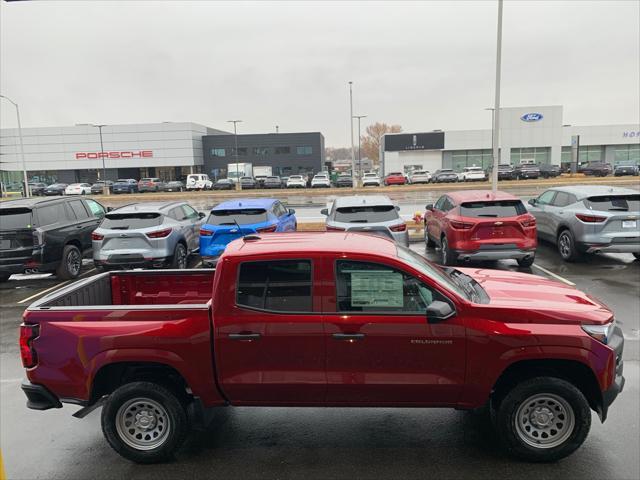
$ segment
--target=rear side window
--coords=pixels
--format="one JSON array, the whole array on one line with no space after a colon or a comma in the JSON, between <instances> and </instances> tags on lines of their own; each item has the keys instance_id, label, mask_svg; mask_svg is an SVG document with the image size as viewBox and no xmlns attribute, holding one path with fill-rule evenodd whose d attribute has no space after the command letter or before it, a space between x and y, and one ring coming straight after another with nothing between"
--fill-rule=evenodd
<instances>
[{"instance_id":1,"label":"rear side window","mask_svg":"<svg viewBox=\"0 0 640 480\"><path fill-rule=\"evenodd\" d=\"M39 222L39 226L43 227L49 225L61 222L67 222L67 216L63 202L58 204L41 206L37 210L37 214Z\"/></svg>"},{"instance_id":2,"label":"rear side window","mask_svg":"<svg viewBox=\"0 0 640 480\"><path fill-rule=\"evenodd\" d=\"M373 223L390 221L398 218L398 214L397 211L393 205L379 205L375 206L340 207L336 209L335 217L335 221L349 223Z\"/></svg>"},{"instance_id":3,"label":"rear side window","mask_svg":"<svg viewBox=\"0 0 640 480\"><path fill-rule=\"evenodd\" d=\"M0 230L11 230L29 228L33 227L32 210L25 208L2 208L0 211Z\"/></svg>"},{"instance_id":4,"label":"rear side window","mask_svg":"<svg viewBox=\"0 0 640 480\"><path fill-rule=\"evenodd\" d=\"M281 261L247 262L240 265L237 289L236 303L241 306L264 310L287 312L309 312L313 311L312 296L312 269L310 260L283 260Z\"/></svg>"},{"instance_id":5,"label":"rear side window","mask_svg":"<svg viewBox=\"0 0 640 480\"><path fill-rule=\"evenodd\" d=\"M207 220L207 224L214 225L219 225L250 224L258 223L267 221L267 213L265 209L234 209L230 210L215 210L211 212Z\"/></svg>"},{"instance_id":6,"label":"rear side window","mask_svg":"<svg viewBox=\"0 0 640 480\"><path fill-rule=\"evenodd\" d=\"M73 201L69 202L69 205L75 216L78 220L88 219L89 215L84 206L80 200L76 200L78 201Z\"/></svg>"},{"instance_id":7,"label":"rear side window","mask_svg":"<svg viewBox=\"0 0 640 480\"><path fill-rule=\"evenodd\" d=\"M636 194L630 194L628 195L620 195L598 196L590 197L584 200L585 205L590 209L604 211L625 211L636 212L640 211L640 195Z\"/></svg>"},{"instance_id":8,"label":"rear side window","mask_svg":"<svg viewBox=\"0 0 640 480\"><path fill-rule=\"evenodd\" d=\"M137 212L135 213L111 213L106 215L100 226L101 228L123 230L145 228L161 225L163 218L159 213L151 212Z\"/></svg>"},{"instance_id":9,"label":"rear side window","mask_svg":"<svg viewBox=\"0 0 640 480\"><path fill-rule=\"evenodd\" d=\"M504 200L502 201L489 201L465 202L460 205L460 215L467 217L507 217L518 216L526 213L526 209L520 200Z\"/></svg>"}]
</instances>

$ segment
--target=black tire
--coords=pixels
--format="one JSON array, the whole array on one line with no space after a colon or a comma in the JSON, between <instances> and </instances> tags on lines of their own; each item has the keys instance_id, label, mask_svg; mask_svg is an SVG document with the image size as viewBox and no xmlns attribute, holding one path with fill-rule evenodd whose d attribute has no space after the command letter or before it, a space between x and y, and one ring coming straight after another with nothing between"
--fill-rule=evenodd
<instances>
[{"instance_id":1,"label":"black tire","mask_svg":"<svg viewBox=\"0 0 640 480\"><path fill-rule=\"evenodd\" d=\"M436 243L431 239L428 233L427 227L425 224L424 229L424 236L425 244L427 249L433 249L436 247Z\"/></svg>"},{"instance_id":2,"label":"black tire","mask_svg":"<svg viewBox=\"0 0 640 480\"><path fill-rule=\"evenodd\" d=\"M188 254L186 248L183 243L178 243L175 248L171 264L171 268L178 269L185 269L187 266L187 260Z\"/></svg>"},{"instance_id":3,"label":"black tire","mask_svg":"<svg viewBox=\"0 0 640 480\"><path fill-rule=\"evenodd\" d=\"M132 382L119 387L109 397L102 410L101 421L103 434L112 448L122 456L134 462L144 464L155 463L172 459L174 454L184 443L189 430L188 419L184 407L174 394L160 385L149 382ZM141 413L151 427L141 428L137 418ZM154 437L160 437L159 445L145 444L143 442L152 442ZM136 417L129 416L135 411L136 404L141 406ZM133 424L127 418L136 419Z\"/></svg>"},{"instance_id":4,"label":"black tire","mask_svg":"<svg viewBox=\"0 0 640 480\"><path fill-rule=\"evenodd\" d=\"M517 262L519 266L524 268L532 266L535 260L535 255L531 255L531 256L526 258L518 259Z\"/></svg>"},{"instance_id":5,"label":"black tire","mask_svg":"<svg viewBox=\"0 0 640 480\"><path fill-rule=\"evenodd\" d=\"M576 246L574 238L572 233L569 229L565 229L560 232L557 239L557 244L558 250L560 254L564 261L569 262L574 262L578 260L580 256Z\"/></svg>"},{"instance_id":6,"label":"black tire","mask_svg":"<svg viewBox=\"0 0 640 480\"><path fill-rule=\"evenodd\" d=\"M66 245L63 250L61 259L56 271L56 276L60 279L67 280L77 278L80 273L82 265L82 255L79 249L73 245Z\"/></svg>"},{"instance_id":7,"label":"black tire","mask_svg":"<svg viewBox=\"0 0 640 480\"><path fill-rule=\"evenodd\" d=\"M553 377L537 377L522 382L514 387L504 398L499 405L496 417L496 425L499 437L507 451L514 456L530 462L553 462L568 456L581 446L589 432L591 424L591 412L588 402L580 390L568 381Z\"/></svg>"},{"instance_id":8,"label":"black tire","mask_svg":"<svg viewBox=\"0 0 640 480\"><path fill-rule=\"evenodd\" d=\"M446 237L442 236L441 243L440 254L441 264L447 266L452 266L456 265L457 261L456 255L450 251Z\"/></svg>"},{"instance_id":9,"label":"black tire","mask_svg":"<svg viewBox=\"0 0 640 480\"><path fill-rule=\"evenodd\" d=\"M2 283L8 281L11 275L10 274L6 274L2 273L4 274L0 274L0 283Z\"/></svg>"}]
</instances>

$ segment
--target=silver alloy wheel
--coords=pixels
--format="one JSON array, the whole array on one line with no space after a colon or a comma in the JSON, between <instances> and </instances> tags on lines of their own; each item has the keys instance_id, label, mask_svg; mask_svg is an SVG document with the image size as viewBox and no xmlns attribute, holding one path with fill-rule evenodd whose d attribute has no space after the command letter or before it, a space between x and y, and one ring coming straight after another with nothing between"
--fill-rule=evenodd
<instances>
[{"instance_id":1,"label":"silver alloy wheel","mask_svg":"<svg viewBox=\"0 0 640 480\"><path fill-rule=\"evenodd\" d=\"M564 443L574 431L575 423L575 417L573 409L565 399L555 394L543 393L531 396L521 403L514 418L516 432L521 441L532 447L542 449L548 449L556 447Z\"/></svg>"},{"instance_id":2,"label":"silver alloy wheel","mask_svg":"<svg viewBox=\"0 0 640 480\"><path fill-rule=\"evenodd\" d=\"M70 274L74 276L78 275L80 271L82 261L80 253L75 249L71 249L68 254L66 259L67 269Z\"/></svg>"},{"instance_id":3,"label":"silver alloy wheel","mask_svg":"<svg viewBox=\"0 0 640 480\"><path fill-rule=\"evenodd\" d=\"M559 249L560 253L563 258L567 258L571 256L572 250L571 240L569 236L566 232L562 232L560 236L558 241L559 245Z\"/></svg>"},{"instance_id":4,"label":"silver alloy wheel","mask_svg":"<svg viewBox=\"0 0 640 480\"><path fill-rule=\"evenodd\" d=\"M137 450L146 451L154 449L162 445L167 439L171 430L171 423L166 409L156 401L148 398L138 397L125 402L117 411L115 423L117 432L122 441L129 446Z\"/></svg>"}]
</instances>

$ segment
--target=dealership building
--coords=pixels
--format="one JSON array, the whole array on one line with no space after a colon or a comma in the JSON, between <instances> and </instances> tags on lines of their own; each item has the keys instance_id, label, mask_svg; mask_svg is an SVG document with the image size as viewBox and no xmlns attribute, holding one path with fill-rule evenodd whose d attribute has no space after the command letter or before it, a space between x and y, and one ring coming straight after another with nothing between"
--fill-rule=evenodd
<instances>
[{"instance_id":1,"label":"dealership building","mask_svg":"<svg viewBox=\"0 0 640 480\"><path fill-rule=\"evenodd\" d=\"M187 174L203 172L203 159L202 140L203 136L229 133L193 123L162 122L150 124L110 125L100 128L90 125L78 125L70 127L22 128L26 169L30 181L57 182L69 183L78 182L92 182L103 176L103 165L107 179L157 177L169 180L179 178ZM20 152L20 141L17 129L0 129L0 180L6 183L21 181L23 167Z\"/></svg>"},{"instance_id":2,"label":"dealership building","mask_svg":"<svg viewBox=\"0 0 640 480\"><path fill-rule=\"evenodd\" d=\"M535 106L500 108L500 163L518 165L523 161L544 164L566 165L571 162L572 138L579 136L579 162L603 161L615 166L621 164L640 165L640 124L580 126L567 125L563 122L563 106ZM398 171L405 172L421 169L432 171L442 168L450 168L459 171L468 166L480 166L486 169L492 165L492 129L479 130L462 130L418 132L414 133L388 134L383 137L381 161L382 170L385 174Z\"/></svg>"}]
</instances>

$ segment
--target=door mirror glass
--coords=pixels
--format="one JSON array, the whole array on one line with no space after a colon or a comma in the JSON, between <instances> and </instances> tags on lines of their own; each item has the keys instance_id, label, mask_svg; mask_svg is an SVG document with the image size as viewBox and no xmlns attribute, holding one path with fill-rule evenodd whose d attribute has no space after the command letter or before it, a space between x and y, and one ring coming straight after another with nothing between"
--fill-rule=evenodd
<instances>
[{"instance_id":1,"label":"door mirror glass","mask_svg":"<svg viewBox=\"0 0 640 480\"><path fill-rule=\"evenodd\" d=\"M537 204L537 200L534 198L530 199L529 198L528 202L530 205L535 206Z\"/></svg>"},{"instance_id":2,"label":"door mirror glass","mask_svg":"<svg viewBox=\"0 0 640 480\"><path fill-rule=\"evenodd\" d=\"M329 209L325 208L323 209L322 209L320 213L323 215L328 216L328 210Z\"/></svg>"},{"instance_id":3,"label":"door mirror glass","mask_svg":"<svg viewBox=\"0 0 640 480\"><path fill-rule=\"evenodd\" d=\"M295 213L295 209L291 208L288 210L288 214L290 215L294 215Z\"/></svg>"},{"instance_id":4,"label":"door mirror glass","mask_svg":"<svg viewBox=\"0 0 640 480\"><path fill-rule=\"evenodd\" d=\"M434 208L433 204L430 204L426 205L426 210L431 211L435 210L434 209Z\"/></svg>"},{"instance_id":5,"label":"door mirror glass","mask_svg":"<svg viewBox=\"0 0 640 480\"><path fill-rule=\"evenodd\" d=\"M428 322L440 321L445 320L451 317L456 313L450 304L443 301L435 300L429 304L426 310L426 314Z\"/></svg>"},{"instance_id":6,"label":"door mirror glass","mask_svg":"<svg viewBox=\"0 0 640 480\"><path fill-rule=\"evenodd\" d=\"M400 211L400 207L399 206L395 206L396 211Z\"/></svg>"},{"instance_id":7,"label":"door mirror glass","mask_svg":"<svg viewBox=\"0 0 640 480\"><path fill-rule=\"evenodd\" d=\"M206 218L204 217L206 216L204 212L199 212L198 215L200 219Z\"/></svg>"}]
</instances>

